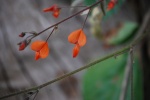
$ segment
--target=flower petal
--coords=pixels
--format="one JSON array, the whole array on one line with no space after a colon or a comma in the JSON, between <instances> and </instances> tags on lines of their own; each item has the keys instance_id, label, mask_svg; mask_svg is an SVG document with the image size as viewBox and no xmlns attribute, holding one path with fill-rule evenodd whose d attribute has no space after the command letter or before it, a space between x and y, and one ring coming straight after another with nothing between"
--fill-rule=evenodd
<instances>
[{"instance_id":1,"label":"flower petal","mask_svg":"<svg viewBox=\"0 0 150 100\"><path fill-rule=\"evenodd\" d=\"M35 60L37 60L42 57L40 57L40 52L36 52L35 55Z\"/></svg>"},{"instance_id":2,"label":"flower petal","mask_svg":"<svg viewBox=\"0 0 150 100\"><path fill-rule=\"evenodd\" d=\"M68 37L68 41L71 43L76 44L78 41L81 31L81 29L79 29L71 33L70 34Z\"/></svg>"},{"instance_id":3,"label":"flower petal","mask_svg":"<svg viewBox=\"0 0 150 100\"><path fill-rule=\"evenodd\" d=\"M78 41L79 46L81 47L85 45L86 43L86 36L84 32L82 31L84 30L81 30L80 35Z\"/></svg>"},{"instance_id":4,"label":"flower petal","mask_svg":"<svg viewBox=\"0 0 150 100\"><path fill-rule=\"evenodd\" d=\"M53 16L56 18L58 18L59 14L60 14L60 10L56 10L53 12Z\"/></svg>"},{"instance_id":5,"label":"flower petal","mask_svg":"<svg viewBox=\"0 0 150 100\"><path fill-rule=\"evenodd\" d=\"M80 46L78 44L74 46L76 47L73 48L73 58L75 58L78 54L80 50Z\"/></svg>"},{"instance_id":6,"label":"flower petal","mask_svg":"<svg viewBox=\"0 0 150 100\"><path fill-rule=\"evenodd\" d=\"M37 40L39 41L34 41L31 45L31 49L35 51L40 51L41 48L42 50L42 46L47 42L43 41L41 41Z\"/></svg>"},{"instance_id":7,"label":"flower petal","mask_svg":"<svg viewBox=\"0 0 150 100\"><path fill-rule=\"evenodd\" d=\"M43 9L43 12L48 12L53 11L54 7L51 7Z\"/></svg>"},{"instance_id":8,"label":"flower petal","mask_svg":"<svg viewBox=\"0 0 150 100\"><path fill-rule=\"evenodd\" d=\"M109 10L113 9L115 5L115 1L110 1L108 4L107 10Z\"/></svg>"},{"instance_id":9,"label":"flower petal","mask_svg":"<svg viewBox=\"0 0 150 100\"><path fill-rule=\"evenodd\" d=\"M43 12L50 12L56 10L54 9L58 9L57 5L53 4L55 5L52 5L51 7L43 9Z\"/></svg>"},{"instance_id":10,"label":"flower petal","mask_svg":"<svg viewBox=\"0 0 150 100\"><path fill-rule=\"evenodd\" d=\"M42 58L46 58L49 54L49 48L47 43L45 44L44 45L40 51L40 57Z\"/></svg>"}]
</instances>

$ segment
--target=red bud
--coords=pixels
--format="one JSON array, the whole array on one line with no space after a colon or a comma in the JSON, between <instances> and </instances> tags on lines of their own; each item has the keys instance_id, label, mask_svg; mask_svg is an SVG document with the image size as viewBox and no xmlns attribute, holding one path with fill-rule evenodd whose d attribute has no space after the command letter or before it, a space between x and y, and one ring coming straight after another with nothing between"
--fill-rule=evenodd
<instances>
[{"instance_id":1,"label":"red bud","mask_svg":"<svg viewBox=\"0 0 150 100\"><path fill-rule=\"evenodd\" d=\"M20 43L19 47L19 51L21 51L25 49L27 45L26 41L24 41Z\"/></svg>"},{"instance_id":2,"label":"red bud","mask_svg":"<svg viewBox=\"0 0 150 100\"><path fill-rule=\"evenodd\" d=\"M24 37L26 35L25 32L23 32L18 36L20 37Z\"/></svg>"}]
</instances>

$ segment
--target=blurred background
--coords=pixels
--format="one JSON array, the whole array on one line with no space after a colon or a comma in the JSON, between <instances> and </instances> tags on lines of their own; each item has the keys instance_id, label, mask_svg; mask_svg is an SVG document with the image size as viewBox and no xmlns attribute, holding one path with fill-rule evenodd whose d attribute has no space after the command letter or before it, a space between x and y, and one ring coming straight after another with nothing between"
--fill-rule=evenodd
<instances>
[{"instance_id":1,"label":"blurred background","mask_svg":"<svg viewBox=\"0 0 150 100\"><path fill-rule=\"evenodd\" d=\"M40 85L66 73L70 72L87 64L95 59L101 58L106 55L109 54L130 43L137 34L146 15L149 10L150 2L149 0L118 0L116 6L111 10L106 12L106 14L104 17L100 6L94 7L89 17L86 25L84 31L87 37L87 42L85 46L81 50L77 58L72 58L72 51L73 45L68 42L68 35L73 31L78 29L82 27L86 15L80 15L69 20L59 25L58 30L51 37L48 41L50 49L50 55L45 59L41 59L37 61L34 60L34 52L28 47L23 51L19 51L17 43L23 39L18 36L21 32L29 32L34 31L39 32L44 29L69 16L83 8L73 9L62 9L59 18L56 19L52 17L51 13L45 13L41 10L55 4L59 5L60 7L67 6L90 5L97 1L95 0L0 0L0 97L11 93L29 88L35 86ZM50 85L40 90L35 100L119 100L121 89L125 68L128 62L128 52L116 58L111 58L101 63L94 65L95 67L90 68L86 70L80 72L70 77ZM149 69L150 61L150 44L149 37L146 37L138 47L137 46L134 55L134 96L135 100L149 100L150 98L149 94L150 88L149 84L150 68ZM27 100L28 94L21 94L4 100ZM51 31L50 29L43 34L33 40L45 40ZM128 91L126 96L126 100L130 100L130 86L128 86ZM104 3L104 8L107 8L107 5L110 0L106 0Z\"/></svg>"}]
</instances>

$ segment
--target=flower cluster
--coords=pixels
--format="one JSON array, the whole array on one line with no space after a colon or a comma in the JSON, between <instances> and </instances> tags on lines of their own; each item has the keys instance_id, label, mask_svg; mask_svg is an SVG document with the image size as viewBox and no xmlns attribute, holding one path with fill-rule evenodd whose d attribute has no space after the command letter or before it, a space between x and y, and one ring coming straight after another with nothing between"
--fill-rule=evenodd
<instances>
[{"instance_id":1,"label":"flower cluster","mask_svg":"<svg viewBox=\"0 0 150 100\"><path fill-rule=\"evenodd\" d=\"M83 25L83 27L80 29L78 29L70 33L70 35L68 37L68 41L72 44L74 44L73 51L72 49L72 54L73 58L77 57L77 55L78 55L81 48L82 47L86 44L86 36L83 30L84 26L88 16L91 9L96 5L100 3L100 1L98 1L98 2L94 4L89 7L87 7L81 11L55 24L42 31L38 33L34 32L23 32L18 36L22 38L26 36L27 33L28 35L24 40L19 43L18 42L19 48L20 51L25 49L30 43L32 39L49 29L53 27L54 27L52 31L49 35L47 39L45 41L41 40L37 40L33 42L32 41L31 48L34 52L35 50L35 60L37 60L41 58L46 58L49 54L50 50L48 46L48 42L47 42L50 37L54 31L55 30L56 30L58 25L63 22L79 14L83 13L83 12L88 10L88 13ZM52 5L51 7L43 9L43 12L51 12L54 17L57 18L58 18L60 14L60 10L63 8L56 6L58 5ZM110 0L110 1L108 5L107 10L110 10L114 8L114 7L117 2L117 0Z\"/></svg>"}]
</instances>

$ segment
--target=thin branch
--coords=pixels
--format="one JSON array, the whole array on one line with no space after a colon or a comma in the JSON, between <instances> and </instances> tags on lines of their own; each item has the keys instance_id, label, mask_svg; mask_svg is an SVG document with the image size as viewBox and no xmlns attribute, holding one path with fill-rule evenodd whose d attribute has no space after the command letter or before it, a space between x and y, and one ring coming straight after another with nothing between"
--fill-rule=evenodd
<instances>
[{"instance_id":1,"label":"thin branch","mask_svg":"<svg viewBox=\"0 0 150 100\"><path fill-rule=\"evenodd\" d=\"M130 50L130 68L131 72L130 70L130 75L131 89L131 100L134 100L134 87L133 84L134 78L133 74L134 76L133 69L133 60L134 62L133 53L133 47L131 47Z\"/></svg>"},{"instance_id":2,"label":"thin branch","mask_svg":"<svg viewBox=\"0 0 150 100\"><path fill-rule=\"evenodd\" d=\"M35 97L36 99L38 92L39 94L39 90L38 90L35 95L33 99L34 100L35 100Z\"/></svg>"},{"instance_id":3,"label":"thin branch","mask_svg":"<svg viewBox=\"0 0 150 100\"><path fill-rule=\"evenodd\" d=\"M124 78L123 79L121 91L120 95L119 100L126 100L126 97L129 84L129 79L131 79L131 100L134 100L132 99L133 97L132 93L133 89L133 82L132 84L133 80L133 71L132 73L133 69L132 70L133 66L133 50L131 46L130 51L130 56L128 58L127 62L127 66L125 68Z\"/></svg>"},{"instance_id":4,"label":"thin branch","mask_svg":"<svg viewBox=\"0 0 150 100\"><path fill-rule=\"evenodd\" d=\"M83 24L82 29L84 29L87 19L92 9L93 8L90 8L86 17Z\"/></svg>"},{"instance_id":5,"label":"thin branch","mask_svg":"<svg viewBox=\"0 0 150 100\"><path fill-rule=\"evenodd\" d=\"M123 80L121 92L119 100L124 100L127 98L125 98L127 91L129 81L129 77L131 81L131 100L135 99L132 97L134 97L133 84L133 49L132 48L134 47L131 47L130 52L130 56L128 60L129 63L130 61L130 64L126 67L125 72L124 78L123 79L125 80ZM141 36L139 35L142 35L143 31L147 31L148 34L149 30L149 24L148 26L150 19L150 8L144 18L143 25L142 23L141 27L138 32L136 38L135 36L135 40L133 44L135 45L135 43L136 43L140 40L136 39Z\"/></svg>"},{"instance_id":6,"label":"thin branch","mask_svg":"<svg viewBox=\"0 0 150 100\"><path fill-rule=\"evenodd\" d=\"M69 73L63 75L57 78L55 78L55 79L41 85L30 88L25 90L19 91L15 93L13 93L0 97L0 99L2 99L14 96L20 94L28 92L34 90L40 89L45 87L60 80L70 76L74 74L90 67L92 67L92 66L105 60L115 56L118 55L120 55L130 50L131 46L134 46L141 41L144 37L148 35L149 31L146 31L146 32L141 35L143 36L141 36L137 39L130 45L129 45L118 51L116 51L116 52L104 57L93 62L87 65L73 71Z\"/></svg>"},{"instance_id":7,"label":"thin branch","mask_svg":"<svg viewBox=\"0 0 150 100\"><path fill-rule=\"evenodd\" d=\"M35 37L41 34L51 28L55 26L57 26L62 23L66 21L67 20L68 20L73 17L74 17L88 9L89 9L97 5L103 1L104 0L99 0L99 1L95 3L90 6L89 6L82 10L64 19L53 25L45 29L38 33Z\"/></svg>"},{"instance_id":8,"label":"thin branch","mask_svg":"<svg viewBox=\"0 0 150 100\"><path fill-rule=\"evenodd\" d=\"M88 6L61 6L59 7L62 8L83 8L84 7L84 8Z\"/></svg>"},{"instance_id":9,"label":"thin branch","mask_svg":"<svg viewBox=\"0 0 150 100\"><path fill-rule=\"evenodd\" d=\"M50 38L52 34L57 28L57 26L55 26L47 38L46 41L47 42L49 38Z\"/></svg>"},{"instance_id":10,"label":"thin branch","mask_svg":"<svg viewBox=\"0 0 150 100\"><path fill-rule=\"evenodd\" d=\"M37 91L31 91L27 93L29 95L23 100L28 100L34 95L33 99L34 97L35 99L35 97L39 91L40 90L35 90Z\"/></svg>"}]
</instances>

